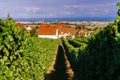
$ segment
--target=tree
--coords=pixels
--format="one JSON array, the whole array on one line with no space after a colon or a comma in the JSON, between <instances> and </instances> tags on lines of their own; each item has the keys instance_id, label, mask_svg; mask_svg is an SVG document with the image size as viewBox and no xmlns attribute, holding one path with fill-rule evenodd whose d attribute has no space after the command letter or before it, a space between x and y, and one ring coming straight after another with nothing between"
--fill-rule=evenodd
<instances>
[{"instance_id":1,"label":"tree","mask_svg":"<svg viewBox=\"0 0 120 80\"><path fill-rule=\"evenodd\" d=\"M119 1L116 5L116 6L120 8L120 3Z\"/></svg>"},{"instance_id":2,"label":"tree","mask_svg":"<svg viewBox=\"0 0 120 80\"><path fill-rule=\"evenodd\" d=\"M7 20L12 20L12 16L11 18L10 13L8 13L7 16Z\"/></svg>"}]
</instances>

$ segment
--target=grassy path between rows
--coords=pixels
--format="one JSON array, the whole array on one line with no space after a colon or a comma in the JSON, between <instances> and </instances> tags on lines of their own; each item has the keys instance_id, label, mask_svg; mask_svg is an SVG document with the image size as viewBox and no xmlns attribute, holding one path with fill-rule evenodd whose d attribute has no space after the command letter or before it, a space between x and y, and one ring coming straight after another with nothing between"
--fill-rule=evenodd
<instances>
[{"instance_id":1,"label":"grassy path between rows","mask_svg":"<svg viewBox=\"0 0 120 80\"><path fill-rule=\"evenodd\" d=\"M56 57L56 60L55 60L53 68L55 70L50 71L52 72L48 74L46 78L46 80L73 80L73 72L71 68L70 69L70 65L65 53L65 51L62 45L59 45L58 48L57 53L55 57Z\"/></svg>"}]
</instances>

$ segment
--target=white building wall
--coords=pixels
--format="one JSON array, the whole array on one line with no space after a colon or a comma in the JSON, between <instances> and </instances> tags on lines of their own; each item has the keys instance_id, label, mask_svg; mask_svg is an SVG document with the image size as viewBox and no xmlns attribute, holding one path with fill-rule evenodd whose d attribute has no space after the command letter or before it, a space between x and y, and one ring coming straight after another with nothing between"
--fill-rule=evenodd
<instances>
[{"instance_id":1,"label":"white building wall","mask_svg":"<svg viewBox=\"0 0 120 80\"><path fill-rule=\"evenodd\" d=\"M39 38L49 38L56 39L59 38L55 35L38 35Z\"/></svg>"},{"instance_id":2,"label":"white building wall","mask_svg":"<svg viewBox=\"0 0 120 80\"><path fill-rule=\"evenodd\" d=\"M30 27L26 27L26 30L31 30L33 29L29 26Z\"/></svg>"}]
</instances>

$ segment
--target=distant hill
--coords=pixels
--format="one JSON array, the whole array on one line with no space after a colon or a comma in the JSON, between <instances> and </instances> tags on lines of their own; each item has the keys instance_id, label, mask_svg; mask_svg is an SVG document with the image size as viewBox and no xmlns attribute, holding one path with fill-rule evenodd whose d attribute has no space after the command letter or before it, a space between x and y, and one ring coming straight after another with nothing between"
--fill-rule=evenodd
<instances>
[{"instance_id":1,"label":"distant hill","mask_svg":"<svg viewBox=\"0 0 120 80\"><path fill-rule=\"evenodd\" d=\"M14 20L21 21L113 21L117 18L113 17L71 17L73 18L68 17L65 17L61 18L13 18ZM4 19L4 18L3 17L3 19Z\"/></svg>"}]
</instances>

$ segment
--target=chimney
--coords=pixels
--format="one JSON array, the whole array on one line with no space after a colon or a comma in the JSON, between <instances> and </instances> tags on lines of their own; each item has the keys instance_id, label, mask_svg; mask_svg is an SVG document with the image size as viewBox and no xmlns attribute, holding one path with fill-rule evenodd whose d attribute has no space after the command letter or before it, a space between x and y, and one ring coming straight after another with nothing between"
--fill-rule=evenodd
<instances>
[{"instance_id":1,"label":"chimney","mask_svg":"<svg viewBox=\"0 0 120 80\"><path fill-rule=\"evenodd\" d=\"M56 29L56 36L58 39L58 33L59 29Z\"/></svg>"}]
</instances>

